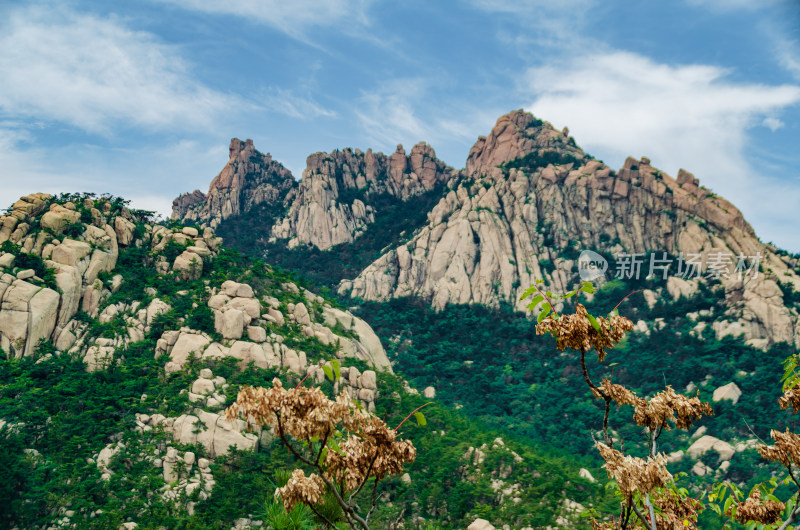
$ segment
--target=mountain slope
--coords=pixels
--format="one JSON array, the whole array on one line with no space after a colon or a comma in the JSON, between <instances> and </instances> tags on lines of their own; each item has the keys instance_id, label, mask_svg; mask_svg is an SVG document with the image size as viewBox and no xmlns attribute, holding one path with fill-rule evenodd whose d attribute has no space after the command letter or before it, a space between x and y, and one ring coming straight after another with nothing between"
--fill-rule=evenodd
<instances>
[{"instance_id":1,"label":"mountain slope","mask_svg":"<svg viewBox=\"0 0 800 530\"><path fill-rule=\"evenodd\" d=\"M278 473L294 463L270 430L240 420L227 422L221 413L243 385L268 385L276 377L295 386L317 363L335 358L341 360L343 377L333 386L316 370L305 384L318 384L328 394L342 389L395 426L411 411L428 401L393 373L381 343L367 323L297 284L288 275L225 248L213 229L157 223L144 212L129 211L122 199L81 195L51 196L37 193L20 199L0 221L0 441L1 526L32 528L65 527L91 528L149 527L229 528L266 520ZM419 447L417 463L407 467L408 477L388 479L378 492L382 499L375 518L388 524L401 516L413 526L432 519L445 528L465 528L478 514L519 527L548 525L560 517L577 520L574 503L604 505L601 486L579 476L579 463L500 434L438 404L427 409L428 427L407 426L402 432Z\"/></svg>"}]
</instances>

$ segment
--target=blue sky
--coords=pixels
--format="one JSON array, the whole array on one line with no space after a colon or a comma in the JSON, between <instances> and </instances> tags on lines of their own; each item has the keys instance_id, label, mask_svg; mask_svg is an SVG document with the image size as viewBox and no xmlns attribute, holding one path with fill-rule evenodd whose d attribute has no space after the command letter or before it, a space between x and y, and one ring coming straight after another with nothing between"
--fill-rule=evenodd
<instances>
[{"instance_id":1,"label":"blue sky","mask_svg":"<svg viewBox=\"0 0 800 530\"><path fill-rule=\"evenodd\" d=\"M309 153L347 147L391 151L426 140L447 163L460 169L476 136L487 134L499 115L523 107L560 128L567 125L580 146L617 169L627 156L650 156L653 165L674 176L681 167L692 172L708 187L737 204L763 240L800 252L796 212L800 199L800 2L775 0L677 0L672 2L575 0L476 0L460 2L392 2L373 0L236 0L142 0L135 2L66 1L0 3L0 205L33 191L104 191L132 199L134 206L168 213L171 199L181 192L204 189L225 163L230 137L254 138L256 147L284 163L299 178Z\"/></svg>"}]
</instances>

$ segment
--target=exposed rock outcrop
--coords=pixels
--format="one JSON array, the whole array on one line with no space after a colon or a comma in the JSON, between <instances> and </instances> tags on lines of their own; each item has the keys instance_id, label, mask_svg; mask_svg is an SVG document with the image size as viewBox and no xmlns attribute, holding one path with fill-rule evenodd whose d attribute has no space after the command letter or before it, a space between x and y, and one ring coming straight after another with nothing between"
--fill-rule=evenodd
<instances>
[{"instance_id":1,"label":"exposed rock outcrop","mask_svg":"<svg viewBox=\"0 0 800 530\"><path fill-rule=\"evenodd\" d=\"M438 184L445 182L450 178L452 170L437 158L433 149L425 143L418 143L408 155L400 144L391 156L369 150L365 154L359 150L346 149L329 153L317 153L310 156L296 195L285 217L273 226L272 233L276 238L287 239L290 248L301 243L313 245L321 249L327 249L334 245L354 240L365 227L374 220L374 210L370 203L370 198L380 194L388 194L400 200L431 190Z\"/></svg>"},{"instance_id":2,"label":"exposed rock outcrop","mask_svg":"<svg viewBox=\"0 0 800 530\"><path fill-rule=\"evenodd\" d=\"M725 287L730 319L741 322L742 333L754 346L763 347L782 341L800 345L797 313L785 307L775 278L800 286L800 278L769 246L762 244L736 207L702 187L692 175L682 170L677 180L651 166L649 159L628 159L617 174L576 147L573 140L527 113L516 111L500 118L489 136L480 139L470 151L465 170L466 178L447 194L428 215L428 222L408 243L388 251L351 281L341 283L340 292L364 299L379 300L411 295L428 298L436 309L451 303L476 303L494 305L504 301L525 309L518 295L538 278L548 278L557 291L573 287L577 272L575 259L581 249L602 249L614 254L656 252L701 256L705 265L721 254L734 257L719 279ZM758 256L764 272L741 281L734 270L739 255L751 258ZM667 287L674 296L690 296L698 283L670 277Z\"/></svg>"},{"instance_id":3,"label":"exposed rock outcrop","mask_svg":"<svg viewBox=\"0 0 800 530\"><path fill-rule=\"evenodd\" d=\"M282 165L272 159L270 154L263 154L255 149L252 140L243 141L233 138L229 150L229 160L223 169L211 182L207 195L198 190L180 196L174 200L172 218L186 222L191 221L206 223L214 228L223 220L247 211L254 207L264 203L281 205L295 183L291 172Z\"/></svg>"}]
</instances>

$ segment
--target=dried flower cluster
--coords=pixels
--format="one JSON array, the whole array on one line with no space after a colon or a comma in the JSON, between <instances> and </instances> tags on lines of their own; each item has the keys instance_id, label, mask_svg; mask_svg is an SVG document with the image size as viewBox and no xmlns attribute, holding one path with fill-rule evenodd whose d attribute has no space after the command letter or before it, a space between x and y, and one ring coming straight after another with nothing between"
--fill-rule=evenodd
<instances>
[{"instance_id":1,"label":"dried flower cluster","mask_svg":"<svg viewBox=\"0 0 800 530\"><path fill-rule=\"evenodd\" d=\"M768 460L777 461L789 468L793 464L800 465L800 436L787 430L783 433L775 430L771 430L770 435L776 441L774 446L759 445L757 449L761 456Z\"/></svg>"},{"instance_id":2,"label":"dried flower cluster","mask_svg":"<svg viewBox=\"0 0 800 530\"><path fill-rule=\"evenodd\" d=\"M281 498L287 511L291 511L297 503L303 503L311 505L317 504L321 501L325 491L325 485L322 479L316 474L312 474L307 477L303 471L299 469L295 469L284 487L277 489L275 493Z\"/></svg>"},{"instance_id":3,"label":"dried flower cluster","mask_svg":"<svg viewBox=\"0 0 800 530\"><path fill-rule=\"evenodd\" d=\"M672 387L667 386L666 390L660 392L648 400L638 398L635 407L634 420L638 425L647 427L654 431L660 428L669 430L669 421L673 421L678 429L689 429L694 421L705 415L712 415L713 411L709 403L700 401L699 397L688 398L675 392Z\"/></svg>"},{"instance_id":4,"label":"dried flower cluster","mask_svg":"<svg viewBox=\"0 0 800 530\"><path fill-rule=\"evenodd\" d=\"M341 427L350 434L342 444L328 445L321 462L317 462L317 455L311 455L305 462L313 465L322 473L322 477L316 474L306 477L301 470L295 470L287 485L277 491L288 510L299 502L313 505L319 502L325 490L325 479L337 484L344 482L347 490L353 491L361 487L369 477L379 480L388 475L401 473L404 464L414 462L416 450L410 441L396 439L398 433L389 427L379 418L357 406L345 392L330 401L318 388L299 387L289 390L284 389L280 380L275 378L271 388L247 387L240 389L237 399L226 411L226 418L231 419L243 416L259 425L276 426L279 436L288 444L287 435L304 442L320 440L325 444Z\"/></svg>"},{"instance_id":5,"label":"dried flower cluster","mask_svg":"<svg viewBox=\"0 0 800 530\"><path fill-rule=\"evenodd\" d=\"M308 439L314 437L323 437L334 430L337 424L350 415L353 405L349 397L340 396L334 401L327 399L320 389L300 387L289 391L283 388L281 381L275 378L271 388L253 387L244 386L240 389L236 401L226 411L226 416L229 420L242 415L260 425L276 425L280 417L280 427L284 433L299 439Z\"/></svg>"},{"instance_id":6,"label":"dried flower cluster","mask_svg":"<svg viewBox=\"0 0 800 530\"><path fill-rule=\"evenodd\" d=\"M688 398L675 392L671 385L648 400L637 396L631 391L622 385L614 384L608 379L603 379L601 385L596 389L592 389L593 394L599 399L604 395L621 405L630 405L635 407L634 420L638 425L647 427L654 431L658 429L670 429L669 421L673 422L678 429L689 429L694 421L705 415L712 415L713 411L709 403L700 401L699 397Z\"/></svg>"},{"instance_id":7,"label":"dried flower cluster","mask_svg":"<svg viewBox=\"0 0 800 530\"><path fill-rule=\"evenodd\" d=\"M597 317L596 321L599 326L599 331L593 327L585 307L578 303L575 313L567 315L549 316L536 326L537 335L551 334L557 341L557 349L562 350L569 348L584 352L594 348L600 361L604 359L608 350L613 349L626 333L633 329L633 323L627 318L617 315L612 315L608 317Z\"/></svg>"},{"instance_id":8,"label":"dried flower cluster","mask_svg":"<svg viewBox=\"0 0 800 530\"><path fill-rule=\"evenodd\" d=\"M405 463L413 462L416 456L416 450L410 441L396 440L396 432L388 427L378 418L371 416L362 423L357 434L352 434L340 446L341 452L329 451L326 457L327 473L338 482L344 481L348 489L353 490L369 476L373 476L380 480L386 476L401 473Z\"/></svg>"},{"instance_id":9,"label":"dried flower cluster","mask_svg":"<svg viewBox=\"0 0 800 530\"><path fill-rule=\"evenodd\" d=\"M660 453L654 458L650 457L646 460L636 457L626 456L602 443L598 443L597 447L602 457L606 463L603 467L607 470L608 476L616 481L622 493L627 497L631 496L634 492L647 493L657 487L663 486L672 480L672 475L666 470L666 457Z\"/></svg>"},{"instance_id":10,"label":"dried flower cluster","mask_svg":"<svg viewBox=\"0 0 800 530\"><path fill-rule=\"evenodd\" d=\"M800 385L796 385L791 388L787 390L781 398L779 398L779 402L781 409L785 409L791 406L794 413L800 412Z\"/></svg>"},{"instance_id":11,"label":"dried flower cluster","mask_svg":"<svg viewBox=\"0 0 800 530\"><path fill-rule=\"evenodd\" d=\"M737 521L743 524L753 521L764 524L771 524L780 521L785 508L785 504L781 502L769 500L763 501L760 490L754 489L748 498L743 502L737 503L736 517ZM726 515L730 517L730 508Z\"/></svg>"}]
</instances>

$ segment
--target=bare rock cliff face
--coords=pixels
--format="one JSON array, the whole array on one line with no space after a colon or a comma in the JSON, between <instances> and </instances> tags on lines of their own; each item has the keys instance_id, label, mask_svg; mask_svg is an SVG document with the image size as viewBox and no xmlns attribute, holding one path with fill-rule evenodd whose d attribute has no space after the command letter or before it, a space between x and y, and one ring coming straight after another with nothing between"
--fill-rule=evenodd
<instances>
[{"instance_id":1,"label":"bare rock cliff face","mask_svg":"<svg viewBox=\"0 0 800 530\"><path fill-rule=\"evenodd\" d=\"M538 278L547 278L557 291L575 287L577 268L574 260L582 249L603 249L613 254L655 252L702 254L705 260L716 253L751 256L760 254L763 272L745 283L733 276L721 279L729 307L727 317L739 323L737 328L754 346L765 347L780 340L800 346L800 326L797 314L784 305L776 278L800 287L800 278L772 247L762 244L735 206L700 186L694 177L681 169L676 180L651 166L649 159L628 159L617 174L578 149L571 138L520 110L501 117L488 137L481 137L469 153L463 179L447 193L428 215L428 223L408 243L384 254L352 281L342 281L340 292L364 299L379 300L411 295L428 298L437 309L451 303L497 304L504 301L523 309L518 295Z\"/></svg>"},{"instance_id":2,"label":"bare rock cliff face","mask_svg":"<svg viewBox=\"0 0 800 530\"><path fill-rule=\"evenodd\" d=\"M399 144L396 151L390 156L368 150L365 154L359 150L346 149L329 153L317 153L308 157L307 166L295 198L292 202L285 217L273 226L272 233L276 239L286 239L290 248L302 243L313 245L324 250L338 244L353 241L374 219L374 211L369 199L379 194L388 194L400 200L431 190L438 184L447 181L451 176L453 170L436 158L434 150L423 142L413 147L408 156Z\"/></svg>"},{"instance_id":3,"label":"bare rock cliff face","mask_svg":"<svg viewBox=\"0 0 800 530\"><path fill-rule=\"evenodd\" d=\"M198 190L181 195L173 201L172 219L208 223L214 228L223 220L248 211L254 207L263 203L282 204L293 188L295 182L291 172L278 162L272 160L271 155L261 153L255 149L252 140L243 141L233 138L229 149L230 159L223 169L212 181L207 195Z\"/></svg>"}]
</instances>

